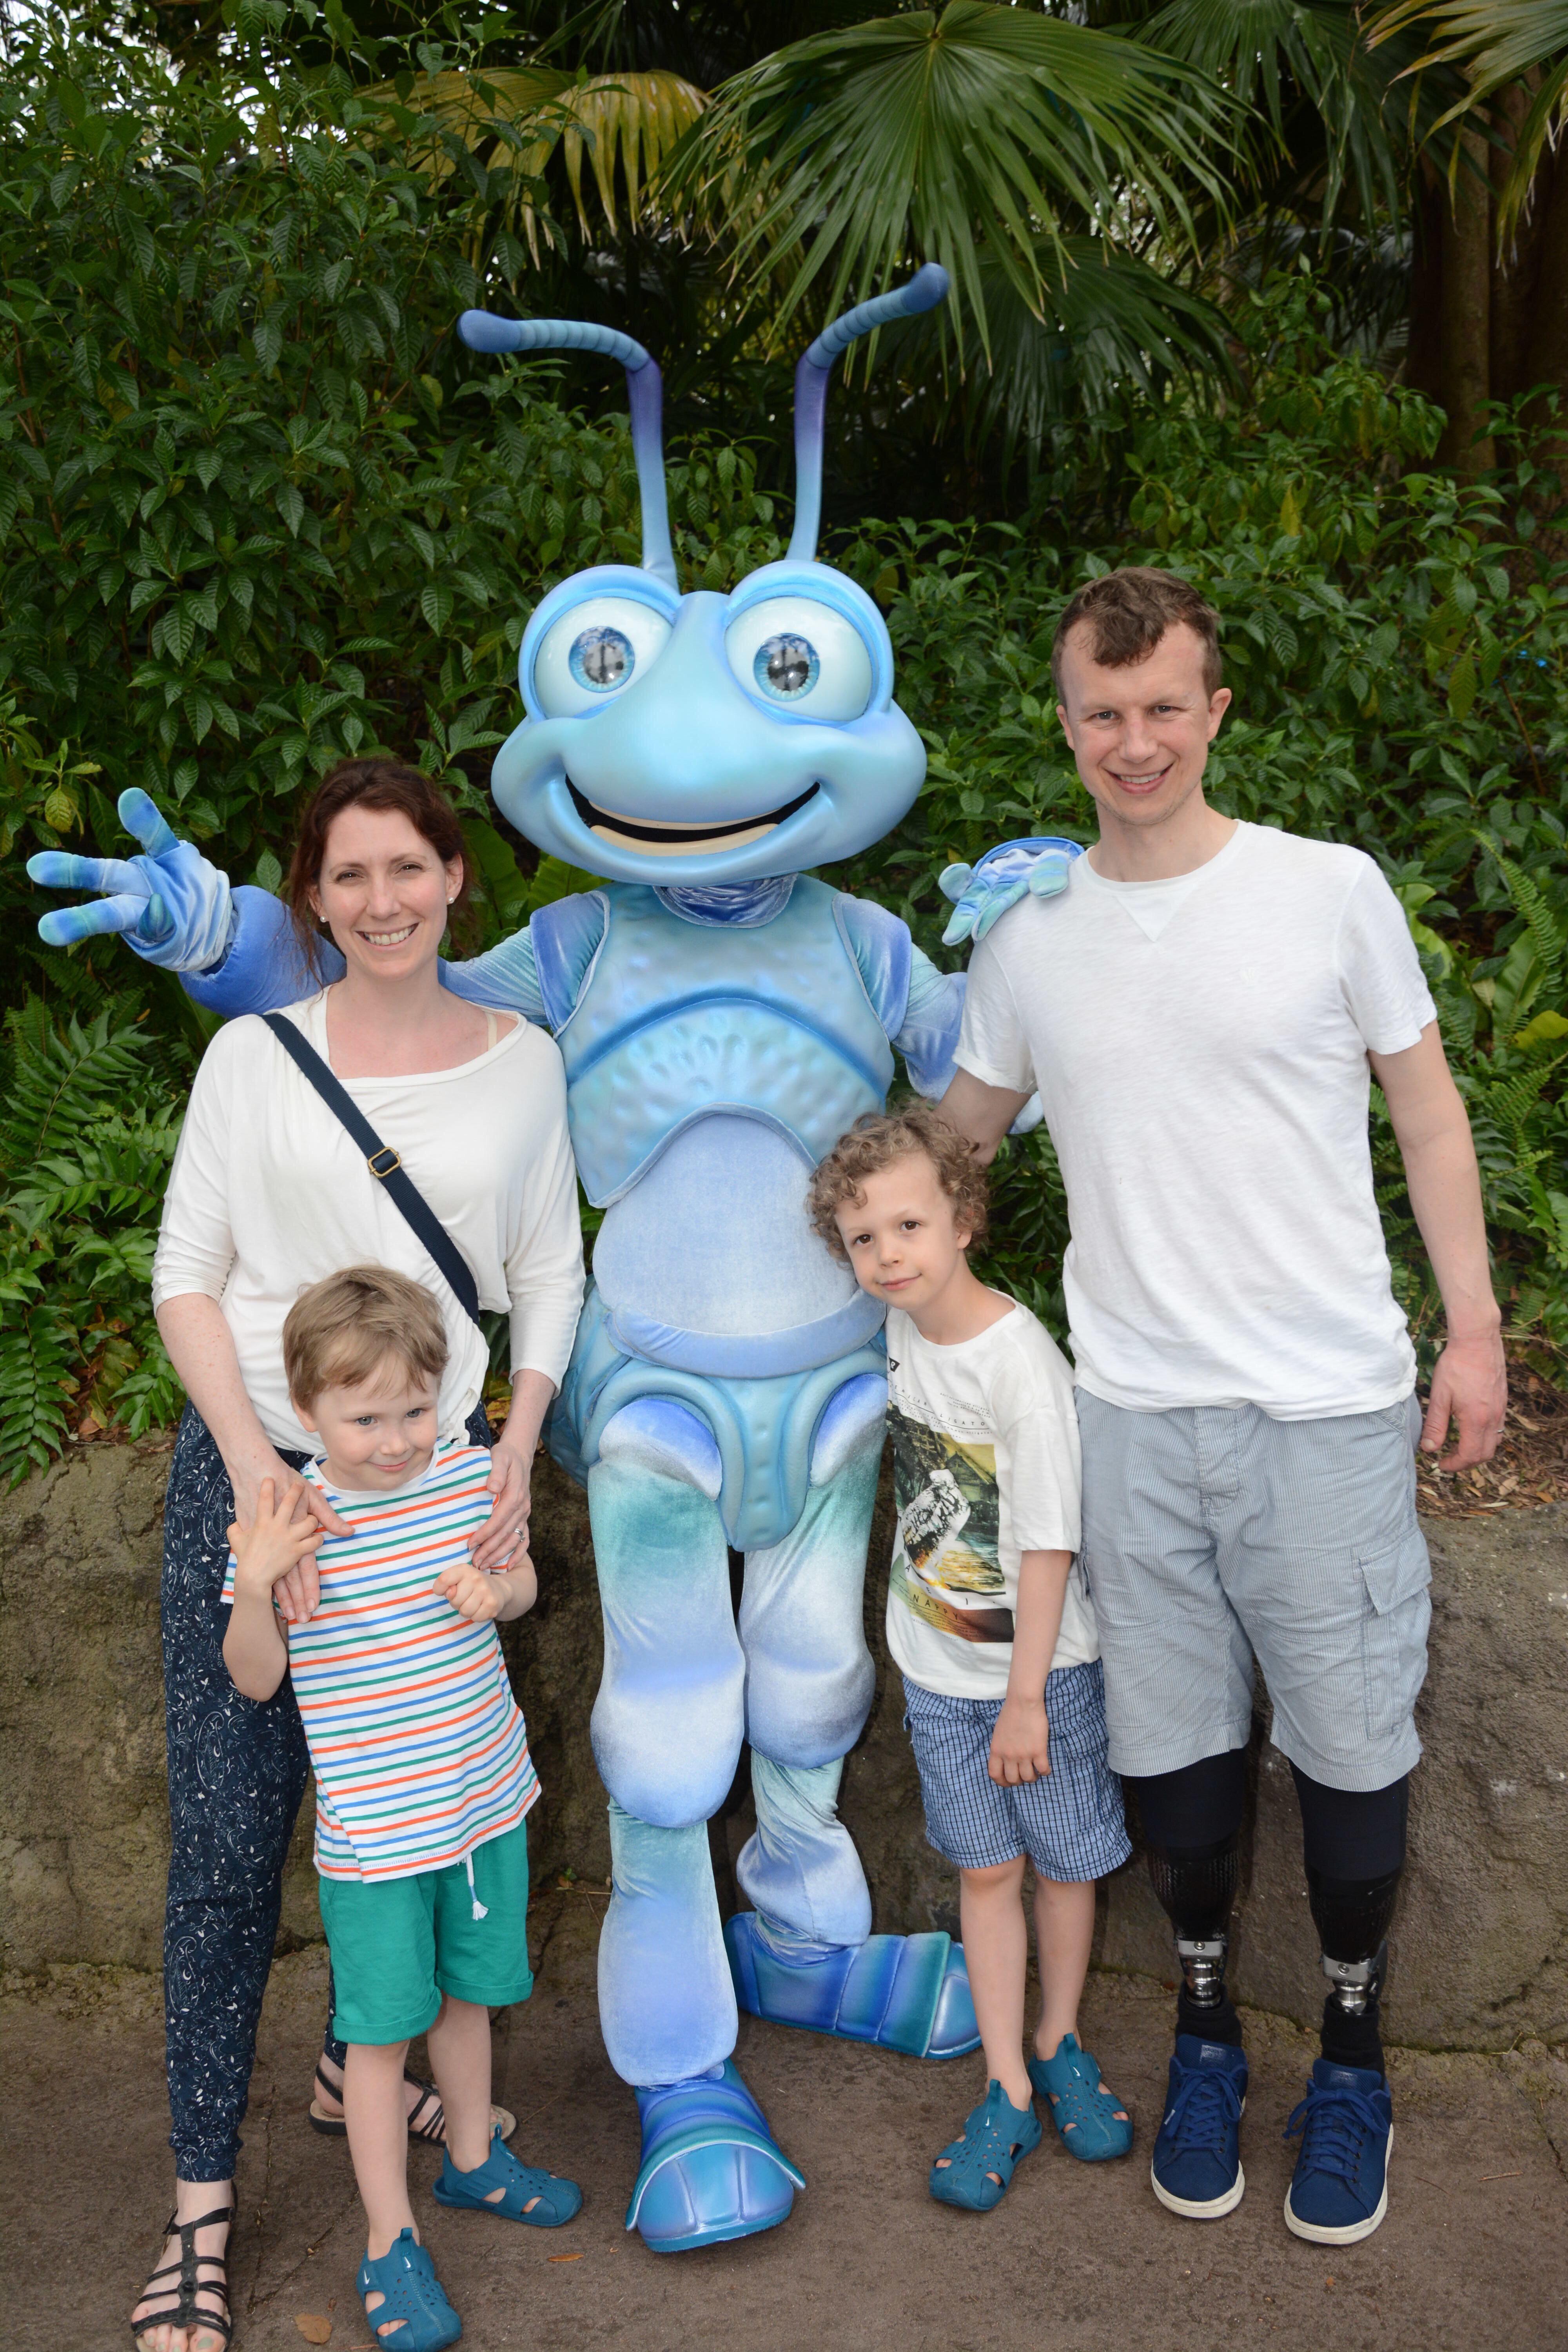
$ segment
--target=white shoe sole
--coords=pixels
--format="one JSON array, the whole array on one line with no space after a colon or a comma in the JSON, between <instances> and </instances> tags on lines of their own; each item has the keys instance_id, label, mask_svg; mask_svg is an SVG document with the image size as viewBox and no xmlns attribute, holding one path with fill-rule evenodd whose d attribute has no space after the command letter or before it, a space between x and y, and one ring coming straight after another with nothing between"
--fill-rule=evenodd
<instances>
[{"instance_id":1,"label":"white shoe sole","mask_svg":"<svg viewBox=\"0 0 1568 2352\"><path fill-rule=\"evenodd\" d=\"M1336 2228L1304 2223L1294 2215L1288 2190L1283 2210L1287 2227L1298 2238L1310 2242L1331 2246L1346 2245L1364 2240L1378 2229L1385 2217L1388 2206L1387 2163L1392 2155L1393 2131L1391 2126L1386 2149L1384 2184L1380 2200L1373 2213L1363 2221Z\"/></svg>"},{"instance_id":2,"label":"white shoe sole","mask_svg":"<svg viewBox=\"0 0 1568 2352\"><path fill-rule=\"evenodd\" d=\"M1151 2182L1156 2198L1165 2209L1182 2217L1200 2221L1214 2221L1227 2215L1238 2206L1245 2192L1245 2173L1239 2163L1235 2184L1218 2199L1205 2201L1182 2200L1167 2190L1154 2174L1152 2163Z\"/></svg>"}]
</instances>

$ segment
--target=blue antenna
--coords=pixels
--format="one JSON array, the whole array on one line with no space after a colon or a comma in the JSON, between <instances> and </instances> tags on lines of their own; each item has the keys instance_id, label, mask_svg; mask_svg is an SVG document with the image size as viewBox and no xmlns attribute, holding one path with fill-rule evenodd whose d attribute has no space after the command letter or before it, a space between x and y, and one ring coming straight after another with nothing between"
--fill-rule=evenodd
<instances>
[{"instance_id":1,"label":"blue antenna","mask_svg":"<svg viewBox=\"0 0 1568 2352\"><path fill-rule=\"evenodd\" d=\"M482 310L465 310L458 323L458 337L471 349L490 353L552 349L590 351L618 361L626 370L633 446L640 495L643 568L673 590L679 587L668 524L662 451L662 382L659 368L644 347L620 331L587 322L570 320L509 320Z\"/></svg>"},{"instance_id":2,"label":"blue antenna","mask_svg":"<svg viewBox=\"0 0 1568 2352\"><path fill-rule=\"evenodd\" d=\"M854 341L892 320L928 311L946 298L950 284L948 273L937 264L928 263L903 287L857 306L831 324L810 345L798 364L795 381L795 418L796 479L795 520L788 551L790 560L814 561L820 526L822 472L828 379L836 360Z\"/></svg>"}]
</instances>

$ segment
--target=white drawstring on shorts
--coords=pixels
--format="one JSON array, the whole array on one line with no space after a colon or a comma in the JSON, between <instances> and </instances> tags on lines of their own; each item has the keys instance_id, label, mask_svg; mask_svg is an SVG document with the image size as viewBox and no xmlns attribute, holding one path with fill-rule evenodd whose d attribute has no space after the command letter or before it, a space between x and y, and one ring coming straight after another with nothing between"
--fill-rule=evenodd
<instances>
[{"instance_id":1,"label":"white drawstring on shorts","mask_svg":"<svg viewBox=\"0 0 1568 2352\"><path fill-rule=\"evenodd\" d=\"M473 1861L471 1852L466 1859L467 1877L472 1901L472 1916L475 1921L480 1920L488 1916L488 1907L479 1901L476 1890Z\"/></svg>"}]
</instances>

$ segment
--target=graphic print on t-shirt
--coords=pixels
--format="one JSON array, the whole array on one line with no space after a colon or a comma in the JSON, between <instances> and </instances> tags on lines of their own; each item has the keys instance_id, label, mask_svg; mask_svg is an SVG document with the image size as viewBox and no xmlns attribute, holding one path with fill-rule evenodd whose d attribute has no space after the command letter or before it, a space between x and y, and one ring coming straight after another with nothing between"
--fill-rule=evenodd
<instances>
[{"instance_id":1,"label":"graphic print on t-shirt","mask_svg":"<svg viewBox=\"0 0 1568 2352\"><path fill-rule=\"evenodd\" d=\"M1006 1584L998 1551L999 1507L994 1446L928 1427L890 1406L897 1526L889 1594L940 1633L973 1643L1010 1643L1014 1637L1014 1615L1005 1601Z\"/></svg>"}]
</instances>

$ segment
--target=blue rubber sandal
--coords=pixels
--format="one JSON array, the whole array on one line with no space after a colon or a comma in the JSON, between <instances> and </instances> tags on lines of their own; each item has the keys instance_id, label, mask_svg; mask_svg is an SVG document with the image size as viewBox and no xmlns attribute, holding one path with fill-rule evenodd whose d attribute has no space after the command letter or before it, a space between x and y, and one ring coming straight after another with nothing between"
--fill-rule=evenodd
<instances>
[{"instance_id":1,"label":"blue rubber sandal","mask_svg":"<svg viewBox=\"0 0 1568 2352\"><path fill-rule=\"evenodd\" d=\"M1122 2103L1101 2086L1100 2069L1093 2055L1081 2049L1074 2034L1064 2035L1052 2059L1030 2058L1027 2069L1033 2088L1047 2100L1063 2146L1079 2160L1088 2162L1109 2161L1127 2155L1132 2144L1133 2129L1130 2116L1117 2115Z\"/></svg>"},{"instance_id":2,"label":"blue rubber sandal","mask_svg":"<svg viewBox=\"0 0 1568 2352\"><path fill-rule=\"evenodd\" d=\"M356 2284L362 2302L368 2294L380 2292L385 2301L365 2314L367 2324L378 2342L395 2343L403 2352L443 2352L462 2336L462 2323L437 2278L428 2251L416 2240L412 2229L405 2228L385 2256L373 2261L367 2253L360 2264ZM378 2329L395 2320L403 2322L389 2338L380 2338Z\"/></svg>"},{"instance_id":3,"label":"blue rubber sandal","mask_svg":"<svg viewBox=\"0 0 1568 2352\"><path fill-rule=\"evenodd\" d=\"M583 2196L577 2184L542 2169L524 2165L506 2148L497 2129L485 2164L466 2172L454 2167L449 2149L446 2152L442 2171L432 2186L432 2194L442 2206L464 2209L546 2228L558 2227L572 2220L582 2207ZM498 2188L506 2192L498 2200L493 2194Z\"/></svg>"},{"instance_id":4,"label":"blue rubber sandal","mask_svg":"<svg viewBox=\"0 0 1568 2352\"><path fill-rule=\"evenodd\" d=\"M968 2210L984 2212L993 2210L1005 2193L1016 2164L1039 2146L1044 2131L1032 2107L1016 2108L998 2082L992 2080L985 2097L967 2116L963 2137L944 2147L928 2179L932 2199Z\"/></svg>"}]
</instances>

